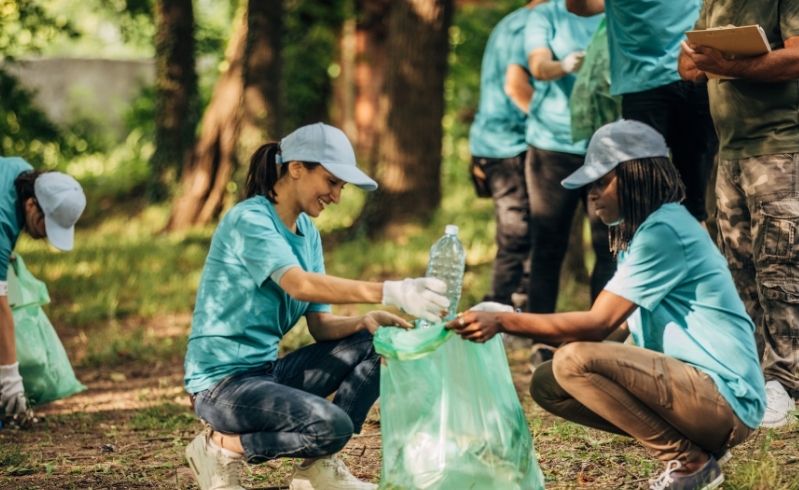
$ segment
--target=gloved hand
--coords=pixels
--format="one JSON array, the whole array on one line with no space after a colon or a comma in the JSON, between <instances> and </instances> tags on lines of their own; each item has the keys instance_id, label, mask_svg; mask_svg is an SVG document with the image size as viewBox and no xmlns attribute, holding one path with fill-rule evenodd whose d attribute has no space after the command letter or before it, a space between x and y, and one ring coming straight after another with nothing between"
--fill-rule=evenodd
<instances>
[{"instance_id":1,"label":"gloved hand","mask_svg":"<svg viewBox=\"0 0 799 490\"><path fill-rule=\"evenodd\" d=\"M23 383L18 369L19 365L18 362L10 365L0 365L0 408L6 416L12 416L20 414L24 414L27 410L27 401L25 397Z\"/></svg>"},{"instance_id":2,"label":"gloved hand","mask_svg":"<svg viewBox=\"0 0 799 490\"><path fill-rule=\"evenodd\" d=\"M446 282L436 278L416 278L399 281L386 281L383 285L383 295L382 304L395 306L410 315L433 322L439 321L443 310L448 309L449 301L445 295L447 288Z\"/></svg>"},{"instance_id":3,"label":"gloved hand","mask_svg":"<svg viewBox=\"0 0 799 490\"><path fill-rule=\"evenodd\" d=\"M571 73L575 72L581 68L585 55L585 51L575 51L570 53L562 60L560 62L562 69L567 73Z\"/></svg>"},{"instance_id":4,"label":"gloved hand","mask_svg":"<svg viewBox=\"0 0 799 490\"><path fill-rule=\"evenodd\" d=\"M513 312L514 308L508 305L496 302L486 301L476 304L467 311L488 312Z\"/></svg>"}]
</instances>

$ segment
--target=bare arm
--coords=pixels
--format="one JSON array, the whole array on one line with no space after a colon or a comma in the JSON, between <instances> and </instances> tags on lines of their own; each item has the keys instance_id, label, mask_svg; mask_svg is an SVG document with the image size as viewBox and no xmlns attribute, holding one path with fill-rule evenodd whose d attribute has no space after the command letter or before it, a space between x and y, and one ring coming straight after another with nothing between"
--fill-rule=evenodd
<instances>
[{"instance_id":1,"label":"bare arm","mask_svg":"<svg viewBox=\"0 0 799 490\"><path fill-rule=\"evenodd\" d=\"M530 82L530 75L522 66L515 64L509 64L506 70L504 90L506 94L517 107L526 114L529 112L529 106L533 96L534 90Z\"/></svg>"},{"instance_id":2,"label":"bare arm","mask_svg":"<svg viewBox=\"0 0 799 490\"><path fill-rule=\"evenodd\" d=\"M497 332L505 332L515 335L535 338L543 341L564 342L581 340L601 341L622 324L638 306L626 299L613 293L603 290L598 297L589 311L546 314L530 314L479 312L467 311L448 324L446 328L452 328L466 339L482 342L491 339Z\"/></svg>"},{"instance_id":3,"label":"bare arm","mask_svg":"<svg viewBox=\"0 0 799 490\"><path fill-rule=\"evenodd\" d=\"M577 15L586 17L598 14L605 11L605 0L566 0L566 4L567 10Z\"/></svg>"},{"instance_id":4,"label":"bare arm","mask_svg":"<svg viewBox=\"0 0 799 490\"><path fill-rule=\"evenodd\" d=\"M330 313L308 313L306 317L309 331L316 341L330 341L345 338L362 330L366 330L373 334L379 326L398 326L404 328L411 328L412 324L398 316L384 311L373 311L364 315L354 316L341 316Z\"/></svg>"},{"instance_id":5,"label":"bare arm","mask_svg":"<svg viewBox=\"0 0 799 490\"><path fill-rule=\"evenodd\" d=\"M553 60L553 54L550 49L543 47L533 49L529 54L529 64L532 75L538 80L545 81L556 80L561 78L567 74L559 61Z\"/></svg>"},{"instance_id":6,"label":"bare arm","mask_svg":"<svg viewBox=\"0 0 799 490\"><path fill-rule=\"evenodd\" d=\"M14 322L7 296L0 296L0 365L9 365L17 362L15 344Z\"/></svg>"},{"instance_id":7,"label":"bare arm","mask_svg":"<svg viewBox=\"0 0 799 490\"><path fill-rule=\"evenodd\" d=\"M695 67L699 70L709 73L738 78L766 82L780 82L799 79L799 35L786 39L784 48L775 50L760 56L728 60L717 50L704 46L693 46L683 47L684 56L690 57Z\"/></svg>"},{"instance_id":8,"label":"bare arm","mask_svg":"<svg viewBox=\"0 0 799 490\"><path fill-rule=\"evenodd\" d=\"M362 303L376 304L381 302L383 293L383 283L354 280L304 271L298 267L293 267L284 273L280 280L280 287L288 294L297 300L317 303L335 304Z\"/></svg>"}]
</instances>

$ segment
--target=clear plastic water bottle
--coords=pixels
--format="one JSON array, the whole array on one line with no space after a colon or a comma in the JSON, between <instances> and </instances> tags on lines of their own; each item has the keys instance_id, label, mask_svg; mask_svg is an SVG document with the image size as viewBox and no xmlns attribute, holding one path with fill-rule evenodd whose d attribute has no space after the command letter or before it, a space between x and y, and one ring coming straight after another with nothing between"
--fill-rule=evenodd
<instances>
[{"instance_id":1,"label":"clear plastic water bottle","mask_svg":"<svg viewBox=\"0 0 799 490\"><path fill-rule=\"evenodd\" d=\"M450 301L450 305L444 320L451 320L456 315L462 289L465 264L465 251L457 235L459 228L455 225L450 224L445 227L445 233L431 248L426 276L441 279L447 284L447 297ZM429 326L422 322L421 326Z\"/></svg>"}]
</instances>

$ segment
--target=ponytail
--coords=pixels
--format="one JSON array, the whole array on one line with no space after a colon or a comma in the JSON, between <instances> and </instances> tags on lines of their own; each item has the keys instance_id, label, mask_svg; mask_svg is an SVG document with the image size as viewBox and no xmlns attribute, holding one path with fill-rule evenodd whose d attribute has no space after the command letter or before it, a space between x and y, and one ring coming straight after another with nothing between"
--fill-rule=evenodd
<instances>
[{"instance_id":1,"label":"ponytail","mask_svg":"<svg viewBox=\"0 0 799 490\"><path fill-rule=\"evenodd\" d=\"M269 199L272 203L276 203L276 198L275 185L278 180L286 171L286 166L282 164L278 170L277 156L280 150L278 143L269 143L263 145L256 150L251 158L248 174L246 180L246 197L249 198L257 195L261 195Z\"/></svg>"}]
</instances>

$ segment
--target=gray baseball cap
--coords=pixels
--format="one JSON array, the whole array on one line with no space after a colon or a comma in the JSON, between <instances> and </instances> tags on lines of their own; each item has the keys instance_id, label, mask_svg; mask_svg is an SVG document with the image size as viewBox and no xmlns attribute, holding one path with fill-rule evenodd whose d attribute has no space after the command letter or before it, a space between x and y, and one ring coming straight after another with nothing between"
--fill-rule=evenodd
<instances>
[{"instance_id":1,"label":"gray baseball cap","mask_svg":"<svg viewBox=\"0 0 799 490\"><path fill-rule=\"evenodd\" d=\"M317 162L337 178L371 192L379 187L377 183L357 167L354 151L350 142L346 136L340 129L321 123L316 123L299 128L285 137L280 142L281 152L278 159L279 163L294 161L311 162Z\"/></svg>"},{"instance_id":2,"label":"gray baseball cap","mask_svg":"<svg viewBox=\"0 0 799 490\"><path fill-rule=\"evenodd\" d=\"M594 134L589 143L583 165L561 182L562 186L568 189L576 189L596 181L611 171L619 164L626 161L651 157L670 157L670 151L662 135L650 126L638 121L622 119L600 127Z\"/></svg>"},{"instance_id":3,"label":"gray baseball cap","mask_svg":"<svg viewBox=\"0 0 799 490\"><path fill-rule=\"evenodd\" d=\"M49 242L57 248L63 251L68 251L72 249L74 244L74 227L86 206L86 197L79 182L69 175L59 172L45 172L37 177L34 183L34 194L44 214L45 231Z\"/></svg>"}]
</instances>

